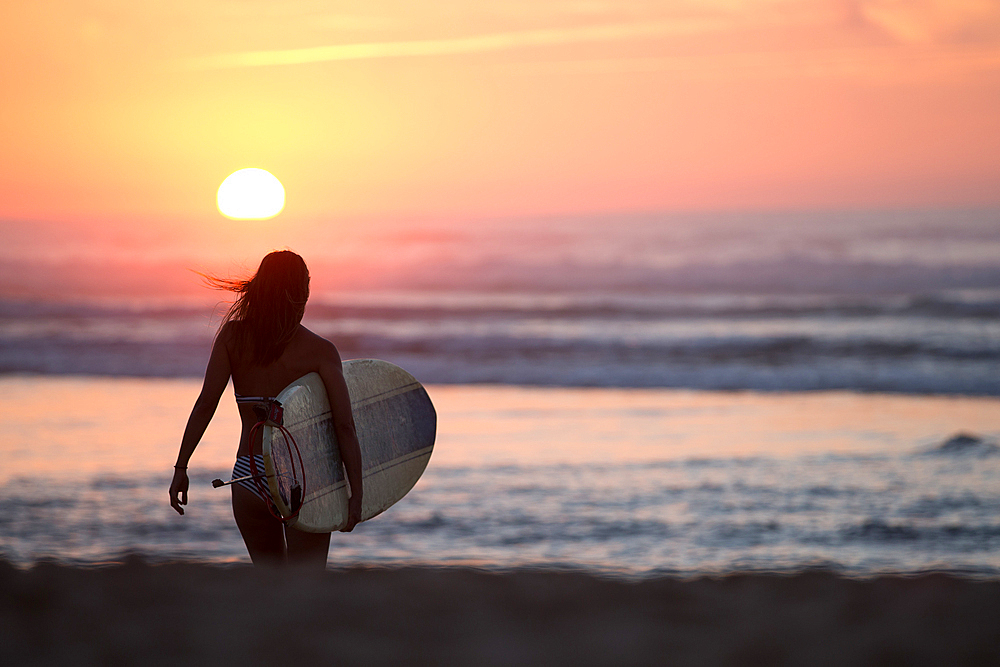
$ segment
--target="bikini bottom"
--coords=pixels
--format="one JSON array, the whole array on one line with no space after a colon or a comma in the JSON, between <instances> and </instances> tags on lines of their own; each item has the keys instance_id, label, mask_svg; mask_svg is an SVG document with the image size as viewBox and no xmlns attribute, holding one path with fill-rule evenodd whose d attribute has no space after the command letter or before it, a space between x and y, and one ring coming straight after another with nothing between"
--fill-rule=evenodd
<instances>
[{"instance_id":1,"label":"bikini bottom","mask_svg":"<svg viewBox=\"0 0 1000 667\"><path fill-rule=\"evenodd\" d=\"M250 462L250 456L237 456L232 474L232 479L235 479L250 476L253 472ZM266 501L254 479L246 479L234 483L249 490L262 501ZM263 456L259 454L255 456L255 462L260 483L266 486L266 481L263 477L264 473L264 465Z\"/></svg>"}]
</instances>

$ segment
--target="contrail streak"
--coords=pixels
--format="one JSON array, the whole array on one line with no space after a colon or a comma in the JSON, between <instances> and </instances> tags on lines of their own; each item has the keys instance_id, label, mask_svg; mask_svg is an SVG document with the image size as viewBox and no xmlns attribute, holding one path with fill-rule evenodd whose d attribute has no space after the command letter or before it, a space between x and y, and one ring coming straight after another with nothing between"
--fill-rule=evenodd
<instances>
[{"instance_id":1,"label":"contrail streak","mask_svg":"<svg viewBox=\"0 0 1000 667\"><path fill-rule=\"evenodd\" d=\"M216 69L286 65L355 60L483 53L530 47L589 42L603 42L690 32L719 26L705 21L671 21L661 22L611 24L564 29L548 29L501 33L446 39L346 44L294 49L253 51L195 57L183 60L186 69Z\"/></svg>"}]
</instances>

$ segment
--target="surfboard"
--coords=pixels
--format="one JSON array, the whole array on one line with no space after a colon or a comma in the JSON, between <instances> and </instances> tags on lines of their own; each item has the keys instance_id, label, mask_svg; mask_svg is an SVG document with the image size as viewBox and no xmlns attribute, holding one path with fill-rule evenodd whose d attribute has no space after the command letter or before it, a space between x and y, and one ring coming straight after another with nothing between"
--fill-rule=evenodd
<instances>
[{"instance_id":1,"label":"surfboard","mask_svg":"<svg viewBox=\"0 0 1000 667\"><path fill-rule=\"evenodd\" d=\"M436 432L436 412L424 387L408 372L386 361L363 359L343 362L343 367L362 457L362 521L378 515L400 500L415 484L426 467L432 453ZM304 495L298 498L286 482L291 465L299 469L298 460L291 460L278 426L264 425L262 443L267 483L281 516L293 515L293 507L301 499L301 508L286 524L307 532L328 532L340 530L347 524L347 509L350 490L340 455L325 387L318 373L311 373L289 384L276 398L283 408L283 425L292 434L302 459Z\"/></svg>"}]
</instances>

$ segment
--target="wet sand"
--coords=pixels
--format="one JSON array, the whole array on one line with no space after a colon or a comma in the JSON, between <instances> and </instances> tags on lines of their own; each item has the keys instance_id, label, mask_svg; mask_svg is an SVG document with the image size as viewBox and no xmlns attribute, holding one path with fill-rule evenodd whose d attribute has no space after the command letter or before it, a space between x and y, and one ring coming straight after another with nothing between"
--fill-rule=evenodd
<instances>
[{"instance_id":1,"label":"wet sand","mask_svg":"<svg viewBox=\"0 0 1000 667\"><path fill-rule=\"evenodd\" d=\"M940 574L855 580L816 570L792 575L736 574L718 578L618 580L571 572L520 570L495 573L460 567L334 570L323 573L255 570L249 567L183 563L151 565L134 558L122 564L84 569L42 563L25 572L0 561L0 662L10 664L140 665L179 664L264 665L292 664L583 665L1000 665L1000 581L976 581Z\"/></svg>"}]
</instances>

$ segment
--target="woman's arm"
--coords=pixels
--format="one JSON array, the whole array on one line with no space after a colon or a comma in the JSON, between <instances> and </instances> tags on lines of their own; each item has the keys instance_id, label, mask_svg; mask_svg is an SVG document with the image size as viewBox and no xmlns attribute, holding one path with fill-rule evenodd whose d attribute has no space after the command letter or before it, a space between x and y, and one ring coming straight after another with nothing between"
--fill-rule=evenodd
<instances>
[{"instance_id":1,"label":"woman's arm","mask_svg":"<svg viewBox=\"0 0 1000 667\"><path fill-rule=\"evenodd\" d=\"M341 358L334 345L330 343L328 353L323 355L319 370L320 375L324 382L331 408L334 426L338 444L351 492L348 507L348 523L341 532L350 532L361 519L363 491L362 480L362 462L348 390L343 374Z\"/></svg>"},{"instance_id":2,"label":"woman's arm","mask_svg":"<svg viewBox=\"0 0 1000 667\"><path fill-rule=\"evenodd\" d=\"M187 423L182 439L169 492L171 506L182 516L184 511L181 505L186 505L189 482L187 474L187 465L215 412L222 394L228 384L231 372L230 360L223 337L225 328L217 337L208 363L201 392L195 403Z\"/></svg>"}]
</instances>

